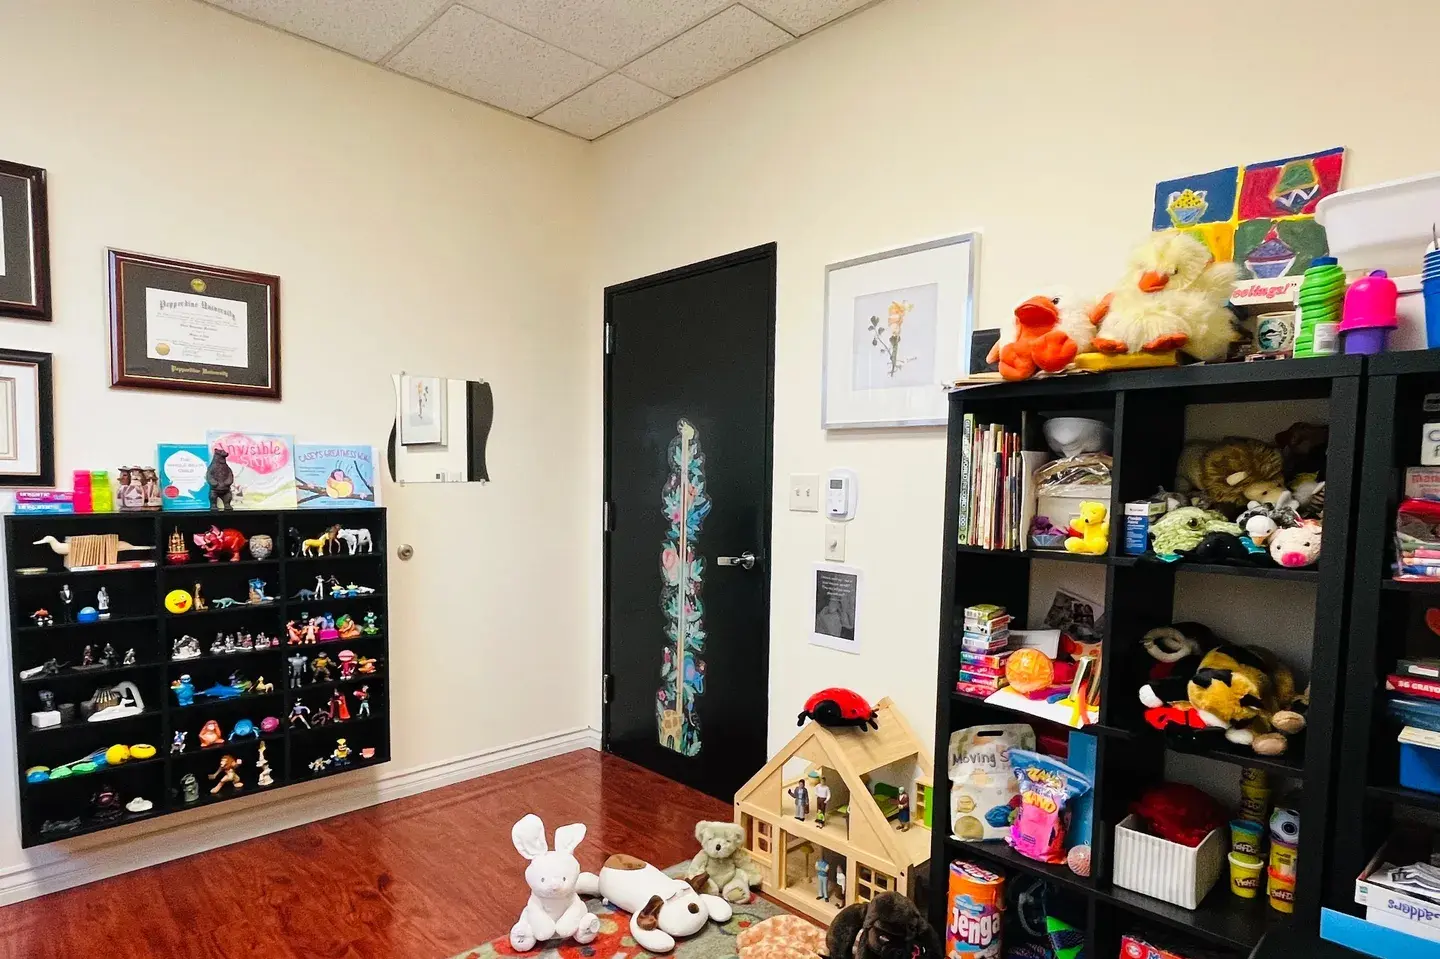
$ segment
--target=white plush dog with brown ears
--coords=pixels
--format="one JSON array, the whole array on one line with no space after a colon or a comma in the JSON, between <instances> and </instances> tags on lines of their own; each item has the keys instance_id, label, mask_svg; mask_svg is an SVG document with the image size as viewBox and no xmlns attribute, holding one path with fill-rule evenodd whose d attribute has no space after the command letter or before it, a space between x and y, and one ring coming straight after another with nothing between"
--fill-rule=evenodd
<instances>
[{"instance_id":1,"label":"white plush dog with brown ears","mask_svg":"<svg viewBox=\"0 0 1440 959\"><path fill-rule=\"evenodd\" d=\"M700 892L709 880L703 873L687 881L673 878L651 864L627 855L615 854L607 859L598 875L587 873L580 874L577 888L584 895L598 895L621 910L631 913L630 932L638 944L648 952L657 954L672 951L676 938L697 934L708 921L727 922L732 916L732 905L721 897Z\"/></svg>"}]
</instances>

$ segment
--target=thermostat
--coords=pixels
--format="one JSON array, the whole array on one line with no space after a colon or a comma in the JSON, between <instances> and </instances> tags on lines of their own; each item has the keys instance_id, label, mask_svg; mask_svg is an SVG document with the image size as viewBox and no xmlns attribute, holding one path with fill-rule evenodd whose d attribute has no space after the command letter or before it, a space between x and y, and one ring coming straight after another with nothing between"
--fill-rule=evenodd
<instances>
[{"instance_id":1,"label":"thermostat","mask_svg":"<svg viewBox=\"0 0 1440 959\"><path fill-rule=\"evenodd\" d=\"M826 513L832 520L848 520L854 517L856 508L858 492L856 474L850 469L836 469L829 472L826 487Z\"/></svg>"}]
</instances>

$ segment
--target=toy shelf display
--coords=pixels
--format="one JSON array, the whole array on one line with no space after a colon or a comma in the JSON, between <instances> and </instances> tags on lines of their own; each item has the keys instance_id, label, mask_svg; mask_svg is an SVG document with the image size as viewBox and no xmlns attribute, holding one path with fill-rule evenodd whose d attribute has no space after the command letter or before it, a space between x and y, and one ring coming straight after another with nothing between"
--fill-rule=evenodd
<instances>
[{"instance_id":1,"label":"toy shelf display","mask_svg":"<svg viewBox=\"0 0 1440 959\"><path fill-rule=\"evenodd\" d=\"M968 862L1006 878L1039 878L1060 896L1082 902L1087 956L1117 956L1123 938L1161 929L1169 939L1229 955L1246 955L1274 928L1318 931L1325 881L1346 616L1351 500L1362 404L1363 362L1359 357L1332 356L1043 379L959 389L950 396L934 765L936 773L930 887L945 890L952 862ZM1318 562L1203 553L1171 562L1156 555L1152 538L1126 539L1126 505L1156 499L1158 490L1173 490L1189 444L1242 435L1267 442L1300 421L1328 426L1323 511L1332 521L1313 527L1320 549ZM947 758L952 732L990 724L1029 724L1046 754L1067 748L1076 768L1091 779L1089 874L1025 857L1002 841L964 841L946 827L953 808ZM1268 646L1311 686L1303 732L1249 746L1173 727L1162 734L1139 692L1155 675L1154 630L1191 631L1198 620L1221 642ZM1136 834L1125 820L1149 789L1167 781L1194 783L1235 811L1246 800L1245 784L1270 783L1265 803L1298 794L1299 846L1292 866L1293 913L1270 907L1263 878L1255 899L1232 894L1228 868L1213 876L1220 855L1231 852L1231 832L1223 829L1223 851L1206 844L1175 860L1190 890L1167 894L1117 861L1153 837ZM979 424L998 426L1001 466L1014 466L1008 488L1020 491L1047 449L1046 422L1068 418L1105 435L1109 461L1083 504L1066 516L1076 543L1067 550L1061 537L1037 550L1025 534L1040 527L1024 497L1005 503L1000 523L975 534L966 470ZM1078 671L1084 691L1037 702L1007 687L1007 656L1035 647L1025 667L1038 673L1039 659L1052 660L1051 688ZM1093 603L1094 624L1081 643L1058 655L1037 632L1070 590ZM930 898L931 920L945 929L945 895ZM995 642L994 616L1009 616L1010 642ZM1267 613L1248 617L1236 613L1236 597ZM974 609L996 608L988 633ZM1192 706L1171 706L1183 727ZM1174 903L1197 898L1194 909Z\"/></svg>"},{"instance_id":2,"label":"toy shelf display","mask_svg":"<svg viewBox=\"0 0 1440 959\"><path fill-rule=\"evenodd\" d=\"M10 515L5 518L21 842L27 848L389 761L388 628L385 509L344 510L176 512Z\"/></svg>"}]
</instances>

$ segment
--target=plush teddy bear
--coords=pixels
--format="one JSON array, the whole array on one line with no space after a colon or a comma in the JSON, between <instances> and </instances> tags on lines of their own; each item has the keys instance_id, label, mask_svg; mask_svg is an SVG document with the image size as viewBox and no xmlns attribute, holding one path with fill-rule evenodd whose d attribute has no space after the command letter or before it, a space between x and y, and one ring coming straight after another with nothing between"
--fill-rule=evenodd
<instances>
[{"instance_id":1,"label":"plush teddy bear","mask_svg":"<svg viewBox=\"0 0 1440 959\"><path fill-rule=\"evenodd\" d=\"M707 874L708 881L703 892L713 895L719 895L732 902L743 902L749 899L751 887L760 885L761 875L743 848L744 832L742 827L731 822L715 821L699 821L696 826L695 835L702 848L692 861L690 871L692 875Z\"/></svg>"}]
</instances>

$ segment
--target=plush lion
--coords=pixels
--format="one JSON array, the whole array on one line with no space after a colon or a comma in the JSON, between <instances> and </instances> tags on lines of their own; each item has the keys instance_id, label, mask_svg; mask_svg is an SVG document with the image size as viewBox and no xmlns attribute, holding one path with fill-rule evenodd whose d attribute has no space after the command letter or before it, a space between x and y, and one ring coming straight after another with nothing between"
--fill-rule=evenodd
<instances>
[{"instance_id":1,"label":"plush lion","mask_svg":"<svg viewBox=\"0 0 1440 959\"><path fill-rule=\"evenodd\" d=\"M749 899L751 887L760 885L761 875L743 848L744 830L734 823L718 821L699 821L694 834L702 849L691 862L690 875L704 874L709 877L703 893L722 896L732 902L743 902Z\"/></svg>"}]
</instances>

